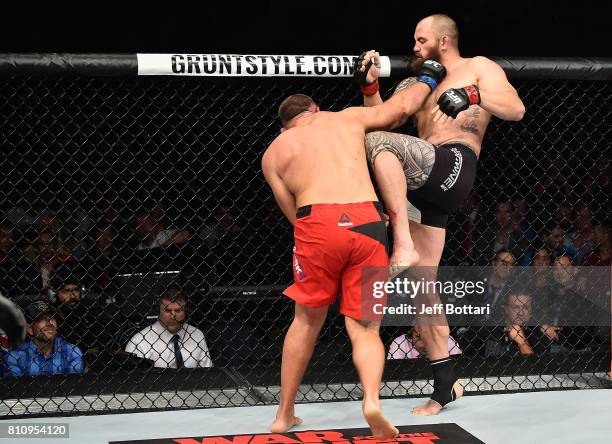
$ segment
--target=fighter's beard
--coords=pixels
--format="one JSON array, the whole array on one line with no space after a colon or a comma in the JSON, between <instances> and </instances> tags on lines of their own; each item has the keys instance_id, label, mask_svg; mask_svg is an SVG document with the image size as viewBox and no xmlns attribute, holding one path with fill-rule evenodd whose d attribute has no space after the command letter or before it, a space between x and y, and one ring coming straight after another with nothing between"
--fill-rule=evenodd
<instances>
[{"instance_id":1,"label":"fighter's beard","mask_svg":"<svg viewBox=\"0 0 612 444\"><path fill-rule=\"evenodd\" d=\"M408 67L411 72L414 73L421 67L425 60L432 60L440 62L441 56L440 52L437 48L432 50L430 54L429 54L427 58L419 57L415 55L412 56L408 64Z\"/></svg>"},{"instance_id":2,"label":"fighter's beard","mask_svg":"<svg viewBox=\"0 0 612 444\"><path fill-rule=\"evenodd\" d=\"M417 71L422 65L424 61L425 60L421 58L414 55L410 58L408 65L409 72L415 75Z\"/></svg>"}]
</instances>

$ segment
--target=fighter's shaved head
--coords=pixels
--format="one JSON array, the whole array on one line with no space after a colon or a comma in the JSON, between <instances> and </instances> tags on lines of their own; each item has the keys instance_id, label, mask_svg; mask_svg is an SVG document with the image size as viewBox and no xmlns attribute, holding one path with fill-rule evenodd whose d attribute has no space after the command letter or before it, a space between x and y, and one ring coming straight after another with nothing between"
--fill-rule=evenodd
<instances>
[{"instance_id":1,"label":"fighter's shaved head","mask_svg":"<svg viewBox=\"0 0 612 444\"><path fill-rule=\"evenodd\" d=\"M295 94L286 98L281 104L278 109L278 116L283 127L287 127L288 122L304 111L312 111L316 110L317 105L311 97L303 94Z\"/></svg>"},{"instance_id":2,"label":"fighter's shaved head","mask_svg":"<svg viewBox=\"0 0 612 444\"><path fill-rule=\"evenodd\" d=\"M444 14L434 14L422 19L417 26L421 25L422 26L431 28L438 39L442 38L443 36L447 36L454 46L458 46L459 32L455 21L450 17Z\"/></svg>"}]
</instances>

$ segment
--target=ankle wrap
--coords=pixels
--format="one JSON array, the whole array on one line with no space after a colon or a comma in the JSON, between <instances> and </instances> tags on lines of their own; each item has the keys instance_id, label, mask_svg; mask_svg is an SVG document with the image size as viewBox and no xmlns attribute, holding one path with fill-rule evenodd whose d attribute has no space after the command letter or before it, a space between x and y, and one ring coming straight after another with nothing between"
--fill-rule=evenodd
<instances>
[{"instance_id":1,"label":"ankle wrap","mask_svg":"<svg viewBox=\"0 0 612 444\"><path fill-rule=\"evenodd\" d=\"M431 396L431 399L439 403L442 407L451 402L456 400L456 394L453 388L454 384L457 380L454 370L454 364L450 357L432 361L430 361L434 377L434 390Z\"/></svg>"}]
</instances>

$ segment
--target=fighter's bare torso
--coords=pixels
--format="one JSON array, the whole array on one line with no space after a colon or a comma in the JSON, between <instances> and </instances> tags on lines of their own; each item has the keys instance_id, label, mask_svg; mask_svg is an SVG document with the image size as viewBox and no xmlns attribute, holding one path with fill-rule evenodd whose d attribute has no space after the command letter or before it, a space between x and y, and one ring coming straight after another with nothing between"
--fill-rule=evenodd
<instances>
[{"instance_id":1,"label":"fighter's bare torso","mask_svg":"<svg viewBox=\"0 0 612 444\"><path fill-rule=\"evenodd\" d=\"M277 137L266 153L268 157L273 157L279 173L288 189L294 195L297 207L317 203L345 203L377 200L368 172L364 145L365 133L363 127L346 117L346 112L322 112L316 113L309 118L309 124L291 129Z\"/></svg>"},{"instance_id":2,"label":"fighter's bare torso","mask_svg":"<svg viewBox=\"0 0 612 444\"><path fill-rule=\"evenodd\" d=\"M434 122L432 111L436 105L438 99L443 92L451 88L458 88L477 83L478 77L473 65L475 58L462 58L452 66L447 67L448 73L446 77L438 86L434 93L430 95L423 106L414 116L418 131L419 137L435 145L450 143L462 143L472 148L479 156L484 133L492 115L477 105L473 105L467 110L459 114L455 120L450 120L444 123ZM401 90L415 82L416 78L412 77L402 81L395 91Z\"/></svg>"}]
</instances>

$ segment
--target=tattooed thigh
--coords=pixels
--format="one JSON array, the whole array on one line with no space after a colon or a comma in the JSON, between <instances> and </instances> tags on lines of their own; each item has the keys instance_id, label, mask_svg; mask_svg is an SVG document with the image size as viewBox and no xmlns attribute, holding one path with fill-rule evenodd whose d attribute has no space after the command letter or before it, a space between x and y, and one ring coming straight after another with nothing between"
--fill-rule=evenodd
<instances>
[{"instance_id":1,"label":"tattooed thigh","mask_svg":"<svg viewBox=\"0 0 612 444\"><path fill-rule=\"evenodd\" d=\"M420 188L427 180L432 170L435 159L435 146L421 139L407 135L378 131L366 134L366 151L369 164L373 167L377 156L381 153L386 151L395 155L401 163L407 181L408 189L413 190Z\"/></svg>"}]
</instances>

